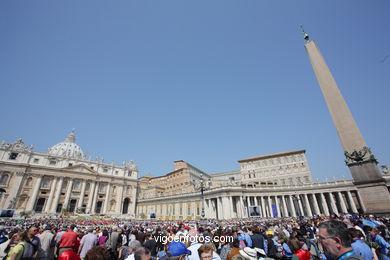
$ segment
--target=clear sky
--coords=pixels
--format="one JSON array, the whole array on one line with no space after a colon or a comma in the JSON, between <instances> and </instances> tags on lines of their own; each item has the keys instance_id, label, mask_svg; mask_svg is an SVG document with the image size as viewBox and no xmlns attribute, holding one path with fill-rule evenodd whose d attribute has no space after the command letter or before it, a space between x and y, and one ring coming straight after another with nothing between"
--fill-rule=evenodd
<instances>
[{"instance_id":1,"label":"clear sky","mask_svg":"<svg viewBox=\"0 0 390 260\"><path fill-rule=\"evenodd\" d=\"M212 173L239 169L238 160L253 156L305 148L314 179L344 175L351 178L344 161L343 150L304 48L304 42L299 26L302 25L319 46L358 124L367 143L381 164L390 165L389 135L390 131L389 103L390 97L390 1L336 0L329 1L203 0L136 0L116 1L80 0L55 1L49 0L1 0L0 5L0 106L1 116L0 138L10 142L21 136L27 145L35 143L35 150L43 152L49 147L63 140L72 128L76 128L76 141L86 153L121 164L123 160L134 160L140 169L140 177L149 173L158 176L172 171L174 160L185 160L208 173Z\"/></svg>"}]
</instances>

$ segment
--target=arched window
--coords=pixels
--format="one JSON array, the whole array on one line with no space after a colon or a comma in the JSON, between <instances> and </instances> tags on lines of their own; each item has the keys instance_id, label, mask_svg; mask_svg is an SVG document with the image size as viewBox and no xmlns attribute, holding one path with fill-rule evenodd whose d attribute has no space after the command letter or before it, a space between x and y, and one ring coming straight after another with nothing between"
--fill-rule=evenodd
<instances>
[{"instance_id":1,"label":"arched window","mask_svg":"<svg viewBox=\"0 0 390 260\"><path fill-rule=\"evenodd\" d=\"M7 185L8 183L9 178L9 174L2 174L0 178L0 185Z\"/></svg>"}]
</instances>

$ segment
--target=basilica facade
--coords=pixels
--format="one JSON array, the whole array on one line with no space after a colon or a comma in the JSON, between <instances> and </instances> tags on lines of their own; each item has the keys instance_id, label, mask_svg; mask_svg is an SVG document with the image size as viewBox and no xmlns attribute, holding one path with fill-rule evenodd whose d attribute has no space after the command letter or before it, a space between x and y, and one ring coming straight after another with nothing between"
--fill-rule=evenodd
<instances>
[{"instance_id":1,"label":"basilica facade","mask_svg":"<svg viewBox=\"0 0 390 260\"><path fill-rule=\"evenodd\" d=\"M76 144L73 130L65 140L49 148L47 153L34 152L32 144L27 147L21 138L10 144L3 141L0 145L0 187L1 191L0 204L0 209L13 209L19 212L25 211L40 214L56 214L66 212L119 215L125 214L131 217L135 216L138 169L134 162L125 162L120 166L108 163L99 158L93 160L85 155L81 148Z\"/></svg>"},{"instance_id":2,"label":"basilica facade","mask_svg":"<svg viewBox=\"0 0 390 260\"><path fill-rule=\"evenodd\" d=\"M176 220L208 218L225 219L255 217L285 217L302 215L352 213L365 211L359 192L352 180L328 180L322 183L312 180L312 175L304 150L291 151L252 157L238 160L239 170L211 174L203 171L187 162L180 160L174 162L173 171L161 176L155 177L149 174L138 178L138 168L134 162L125 162L121 165L106 163L100 157L93 161L76 143L73 130L65 140L49 148L46 153L35 152L32 145L26 146L21 138L12 143L2 142L0 146L0 210L14 210L18 213L25 212L37 214L56 214L68 212L95 215L107 215L131 218L154 218L164 220ZM385 171L384 178L389 189L390 176Z\"/></svg>"}]
</instances>

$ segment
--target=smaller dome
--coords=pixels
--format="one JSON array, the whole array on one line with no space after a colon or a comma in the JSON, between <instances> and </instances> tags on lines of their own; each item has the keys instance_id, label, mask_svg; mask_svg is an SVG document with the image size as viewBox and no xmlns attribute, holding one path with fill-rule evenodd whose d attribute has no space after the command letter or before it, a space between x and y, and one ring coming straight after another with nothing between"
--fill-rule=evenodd
<instances>
[{"instance_id":1,"label":"smaller dome","mask_svg":"<svg viewBox=\"0 0 390 260\"><path fill-rule=\"evenodd\" d=\"M75 141L74 128L66 138L65 141L59 143L49 148L48 151L49 155L56 156L66 157L76 159L84 159L85 155L80 146L75 143Z\"/></svg>"}]
</instances>

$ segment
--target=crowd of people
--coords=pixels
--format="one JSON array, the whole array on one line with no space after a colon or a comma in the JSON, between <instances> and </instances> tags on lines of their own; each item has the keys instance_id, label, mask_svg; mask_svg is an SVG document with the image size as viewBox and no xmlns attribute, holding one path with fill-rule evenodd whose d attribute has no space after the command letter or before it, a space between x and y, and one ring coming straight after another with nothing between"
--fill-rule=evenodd
<instances>
[{"instance_id":1,"label":"crowd of people","mask_svg":"<svg viewBox=\"0 0 390 260\"><path fill-rule=\"evenodd\" d=\"M365 259L369 260L376 259L390 260L390 218L346 214L339 216L320 216L293 218L252 218L248 219L184 221L135 220L83 221L64 219L4 219L0 220L0 258L7 260L51 260L55 259L62 260L177 260L257 260L261 259L304 260L316 259L333 260Z\"/></svg>"}]
</instances>

